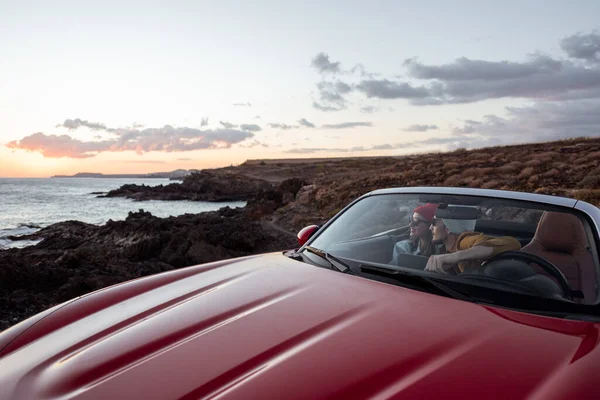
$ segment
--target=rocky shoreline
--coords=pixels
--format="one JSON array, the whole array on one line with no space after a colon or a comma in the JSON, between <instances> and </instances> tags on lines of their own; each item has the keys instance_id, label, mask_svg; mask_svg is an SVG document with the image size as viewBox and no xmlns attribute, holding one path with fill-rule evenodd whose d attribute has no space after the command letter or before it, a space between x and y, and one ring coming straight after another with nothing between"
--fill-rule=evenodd
<instances>
[{"instance_id":1,"label":"rocky shoreline","mask_svg":"<svg viewBox=\"0 0 600 400\"><path fill-rule=\"evenodd\" d=\"M37 245L24 248L0 251L0 329L4 329L47 308L67 300L120 282L165 271L218 260L294 248L296 239L294 234L276 229L267 223L251 219L244 210L226 207L217 211L166 218L158 218L142 210L131 214L123 221L110 221L101 227L76 221L70 221L54 224L22 239L45 239Z\"/></svg>"},{"instance_id":2,"label":"rocky shoreline","mask_svg":"<svg viewBox=\"0 0 600 400\"><path fill-rule=\"evenodd\" d=\"M31 235L15 239L43 240L40 244L19 249L0 250L0 331L55 304L119 282L164 271L222 259L293 248L297 246L295 234L306 225L323 224L348 203L366 192L383 187L430 186L478 187L551 194L578 198L600 206L600 138L525 145L398 157L320 160L313 162L246 163L239 166L201 171L188 176L180 183L154 187L127 185L98 197L124 197L138 200L247 201L244 208L233 209L226 207L216 211L160 219L143 211L131 213L125 221L111 221L99 227L72 220L54 224Z\"/></svg>"},{"instance_id":3,"label":"rocky shoreline","mask_svg":"<svg viewBox=\"0 0 600 400\"><path fill-rule=\"evenodd\" d=\"M137 201L154 200L179 200L202 201L218 202L245 201L255 196L261 191L272 189L272 185L264 180L253 178L239 174L230 174L223 176L207 171L203 171L186 176L181 183L173 183L166 185L153 186L129 184L97 197L126 197Z\"/></svg>"},{"instance_id":4,"label":"rocky shoreline","mask_svg":"<svg viewBox=\"0 0 600 400\"><path fill-rule=\"evenodd\" d=\"M216 211L165 218L158 218L142 210L131 214L123 221L109 221L101 227L77 221L67 221L51 225L31 235L9 238L13 240L42 240L39 244L19 249L14 248L0 251L0 331L43 310L72 298L121 282L165 271L218 260L294 248L297 244L295 232L279 227L269 218L277 208L293 200L304 183L298 179L289 179L277 185L252 178L244 180L238 176L221 177L205 172L193 177L181 184L173 184L148 192L146 186L126 185L117 190L112 196L127 196L132 193L142 193L149 198L169 199L178 189L180 194L194 200L218 199L233 198L247 201L246 207L233 209L226 206ZM144 196L136 195L140 201Z\"/></svg>"}]
</instances>

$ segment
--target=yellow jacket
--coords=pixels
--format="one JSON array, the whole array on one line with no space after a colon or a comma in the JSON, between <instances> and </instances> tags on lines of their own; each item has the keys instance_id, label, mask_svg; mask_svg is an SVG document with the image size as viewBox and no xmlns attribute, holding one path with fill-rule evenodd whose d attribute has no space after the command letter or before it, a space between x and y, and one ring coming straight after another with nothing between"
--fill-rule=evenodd
<instances>
[{"instance_id":1,"label":"yellow jacket","mask_svg":"<svg viewBox=\"0 0 600 400\"><path fill-rule=\"evenodd\" d=\"M492 257L500 253L508 251L516 251L521 249L521 245L519 241L510 236L498 237L487 236L481 233L469 231L465 231L459 236L453 248L448 248L447 251L451 253L462 250L469 249L476 246L482 246L493 247L493 252ZM481 266L481 261L473 261L466 261L458 263L458 267L461 273L466 269L468 269Z\"/></svg>"}]
</instances>

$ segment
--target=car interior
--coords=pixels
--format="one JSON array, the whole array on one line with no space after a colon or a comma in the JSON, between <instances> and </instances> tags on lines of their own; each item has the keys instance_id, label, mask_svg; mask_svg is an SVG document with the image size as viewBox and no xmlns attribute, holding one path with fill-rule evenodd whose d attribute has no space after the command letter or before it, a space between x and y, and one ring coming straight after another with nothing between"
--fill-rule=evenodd
<instances>
[{"instance_id":1,"label":"car interior","mask_svg":"<svg viewBox=\"0 0 600 400\"><path fill-rule=\"evenodd\" d=\"M597 296L597 281L596 270L590 245L583 224L575 215L562 212L544 211L538 223L483 219L478 219L474 230L491 236L512 236L520 242L522 247L519 252L511 252L503 257L490 260L483 264L484 268L463 275L475 279L492 278L497 281L501 280L514 282L544 296L565 298L578 303L595 303ZM409 238L409 226L403 226L391 231L384 232L368 237L330 244L328 251L337 256L376 263L389 264L392 259L394 245L398 242ZM399 267L424 270L428 257L403 253L399 259Z\"/></svg>"}]
</instances>

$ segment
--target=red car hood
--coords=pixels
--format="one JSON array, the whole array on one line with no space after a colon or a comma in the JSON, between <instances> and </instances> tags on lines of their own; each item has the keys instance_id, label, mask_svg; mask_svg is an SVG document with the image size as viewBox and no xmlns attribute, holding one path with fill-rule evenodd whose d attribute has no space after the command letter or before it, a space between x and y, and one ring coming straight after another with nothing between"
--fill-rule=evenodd
<instances>
[{"instance_id":1,"label":"red car hood","mask_svg":"<svg viewBox=\"0 0 600 400\"><path fill-rule=\"evenodd\" d=\"M182 399L222 397L227 398L414 398L600 398L596 377L600 375L600 352L598 348L598 324L541 317L473 304L351 276L294 261L278 253L191 267L129 282L88 295L61 307L14 338L18 326L0 335L0 342L12 340L2 351L0 361L0 398L133 398Z\"/></svg>"}]
</instances>

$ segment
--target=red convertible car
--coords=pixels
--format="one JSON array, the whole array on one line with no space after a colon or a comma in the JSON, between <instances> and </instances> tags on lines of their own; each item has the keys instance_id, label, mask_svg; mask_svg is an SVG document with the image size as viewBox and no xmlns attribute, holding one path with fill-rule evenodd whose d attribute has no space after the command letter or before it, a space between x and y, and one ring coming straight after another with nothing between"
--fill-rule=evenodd
<instances>
[{"instance_id":1,"label":"red convertible car","mask_svg":"<svg viewBox=\"0 0 600 400\"><path fill-rule=\"evenodd\" d=\"M0 399L194 399L205 398L266 399L372 398L549 399L599 399L600 366L600 306L598 302L600 209L585 202L559 197L490 190L445 188L400 188L373 191L355 200L322 227L310 226L299 233L299 249L227 260L175 270L112 286L61 304L0 333Z\"/></svg>"}]
</instances>

